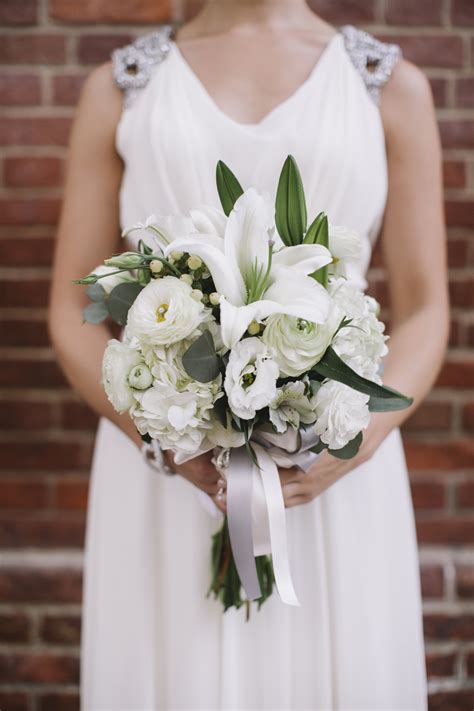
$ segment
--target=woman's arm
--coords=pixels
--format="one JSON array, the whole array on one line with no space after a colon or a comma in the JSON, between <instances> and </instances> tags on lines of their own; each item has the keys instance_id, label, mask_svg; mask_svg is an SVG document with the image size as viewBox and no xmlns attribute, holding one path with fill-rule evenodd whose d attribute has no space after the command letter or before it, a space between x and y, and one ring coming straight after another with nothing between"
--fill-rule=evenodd
<instances>
[{"instance_id":1,"label":"woman's arm","mask_svg":"<svg viewBox=\"0 0 474 711\"><path fill-rule=\"evenodd\" d=\"M430 390L439 371L447 344L449 324L446 257L446 242L443 207L441 147L429 82L422 71L403 59L397 65L390 80L382 92L381 113L385 130L388 160L389 190L381 237L382 247L387 272L391 310L389 353L384 360L384 383L413 397L415 402L409 409L394 412L373 414L358 455L349 461L339 460L324 452L306 476L293 469L282 472L281 476L286 506L291 506L311 500L346 473L370 458L386 436L412 414Z\"/></svg>"}]
</instances>

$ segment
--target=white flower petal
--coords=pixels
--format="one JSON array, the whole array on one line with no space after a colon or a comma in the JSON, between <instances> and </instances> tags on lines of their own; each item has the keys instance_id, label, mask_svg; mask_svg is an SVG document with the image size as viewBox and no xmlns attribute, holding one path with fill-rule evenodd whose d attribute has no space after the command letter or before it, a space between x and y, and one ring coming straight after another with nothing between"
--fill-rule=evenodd
<instances>
[{"instance_id":1,"label":"white flower petal","mask_svg":"<svg viewBox=\"0 0 474 711\"><path fill-rule=\"evenodd\" d=\"M328 249L321 245L304 245L288 246L273 254L273 265L276 267L291 267L300 273L305 275L310 274L332 262L332 256Z\"/></svg>"}]
</instances>

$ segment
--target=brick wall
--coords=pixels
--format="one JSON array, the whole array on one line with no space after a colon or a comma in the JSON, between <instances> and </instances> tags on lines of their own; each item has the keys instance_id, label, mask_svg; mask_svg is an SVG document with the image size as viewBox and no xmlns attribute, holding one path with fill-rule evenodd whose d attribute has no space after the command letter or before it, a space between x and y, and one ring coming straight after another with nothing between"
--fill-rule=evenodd
<instances>
[{"instance_id":1,"label":"brick wall","mask_svg":"<svg viewBox=\"0 0 474 711\"><path fill-rule=\"evenodd\" d=\"M69 129L82 80L91 67L107 59L112 48L164 21L179 21L199 4L174 0L0 0L0 60L6 64L0 78L0 278L0 428L0 708L6 711L70 711L78 706L78 663L80 623L81 567L89 468L96 418L68 388L50 349L45 322L51 259ZM452 330L450 350L435 390L404 429L421 549L428 668L432 709L468 709L474 706L474 412L474 46L474 1L466 0L314 0L314 7L334 24L354 23L401 44L406 56L423 67L432 81L445 152L445 177L452 303ZM383 268L376 254L371 273L372 290L384 301Z\"/></svg>"}]
</instances>

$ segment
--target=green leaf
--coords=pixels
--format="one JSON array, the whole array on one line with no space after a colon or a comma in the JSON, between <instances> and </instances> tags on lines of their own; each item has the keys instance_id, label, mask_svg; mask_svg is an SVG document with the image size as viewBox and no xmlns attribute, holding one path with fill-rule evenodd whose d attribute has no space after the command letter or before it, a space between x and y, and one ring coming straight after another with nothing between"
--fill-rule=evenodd
<instances>
[{"instance_id":1,"label":"green leaf","mask_svg":"<svg viewBox=\"0 0 474 711\"><path fill-rule=\"evenodd\" d=\"M312 453L318 454L322 452L323 450L327 448L327 446L320 438L319 441L312 447L311 447L309 451L314 452Z\"/></svg>"},{"instance_id":2,"label":"green leaf","mask_svg":"<svg viewBox=\"0 0 474 711\"><path fill-rule=\"evenodd\" d=\"M385 412L399 410L404 409L408 406L403 399L402 401L398 396L392 397L377 397L371 396L369 400L368 405L369 411L374 412ZM411 398L411 402L413 401Z\"/></svg>"},{"instance_id":3,"label":"green leaf","mask_svg":"<svg viewBox=\"0 0 474 711\"><path fill-rule=\"evenodd\" d=\"M212 381L219 375L219 358L216 353L212 336L209 331L205 331L187 350L182 358L183 366L189 376L200 382L205 383Z\"/></svg>"},{"instance_id":4,"label":"green leaf","mask_svg":"<svg viewBox=\"0 0 474 711\"><path fill-rule=\"evenodd\" d=\"M86 293L89 299L94 302L101 302L105 300L106 293L102 285L97 283L91 285L86 289Z\"/></svg>"},{"instance_id":5,"label":"green leaf","mask_svg":"<svg viewBox=\"0 0 474 711\"><path fill-rule=\"evenodd\" d=\"M239 182L231 170L226 165L226 164L219 160L216 167L216 179L217 189L224 213L228 216L232 210L236 201L242 194L243 190Z\"/></svg>"},{"instance_id":6,"label":"green leaf","mask_svg":"<svg viewBox=\"0 0 474 711\"><path fill-rule=\"evenodd\" d=\"M329 225L327 215L323 213L320 213L321 215L314 238L315 240L314 244L319 244L327 248L329 243ZM325 288L327 288L329 270L328 272L328 264L320 269L312 273L311 276L317 280Z\"/></svg>"},{"instance_id":7,"label":"green leaf","mask_svg":"<svg viewBox=\"0 0 474 711\"><path fill-rule=\"evenodd\" d=\"M105 302L94 302L86 306L83 310L83 317L85 322L92 324L97 324L102 322L108 317L109 313Z\"/></svg>"},{"instance_id":8,"label":"green leaf","mask_svg":"<svg viewBox=\"0 0 474 711\"><path fill-rule=\"evenodd\" d=\"M303 243L308 244L316 244L318 239L319 232L320 232L323 221L325 217L325 212L320 212L313 221L307 230L304 238Z\"/></svg>"},{"instance_id":9,"label":"green leaf","mask_svg":"<svg viewBox=\"0 0 474 711\"><path fill-rule=\"evenodd\" d=\"M328 448L328 452L333 456L340 459L350 459L356 455L359 450L361 444L363 440L363 436L362 432L359 432L354 439L353 439L343 447L339 449L332 449Z\"/></svg>"},{"instance_id":10,"label":"green leaf","mask_svg":"<svg viewBox=\"0 0 474 711\"><path fill-rule=\"evenodd\" d=\"M340 358L331 346L327 348L323 357L313 368L313 370L326 378L332 379L345 384L360 392L367 394L372 398L381 399L385 400L386 410L403 409L410 406L414 400L406 396L391 388L373 382L359 375Z\"/></svg>"},{"instance_id":11,"label":"green leaf","mask_svg":"<svg viewBox=\"0 0 474 711\"><path fill-rule=\"evenodd\" d=\"M119 284L111 291L106 303L110 315L115 322L124 327L127 322L128 312L131 306L142 289L142 285L136 282L128 282Z\"/></svg>"},{"instance_id":12,"label":"green leaf","mask_svg":"<svg viewBox=\"0 0 474 711\"><path fill-rule=\"evenodd\" d=\"M275 208L275 216L276 226L282 240L286 246L297 245L302 243L307 224L307 213L303 186L300 173L294 157L289 155L285 161L279 179L277 190Z\"/></svg>"}]
</instances>

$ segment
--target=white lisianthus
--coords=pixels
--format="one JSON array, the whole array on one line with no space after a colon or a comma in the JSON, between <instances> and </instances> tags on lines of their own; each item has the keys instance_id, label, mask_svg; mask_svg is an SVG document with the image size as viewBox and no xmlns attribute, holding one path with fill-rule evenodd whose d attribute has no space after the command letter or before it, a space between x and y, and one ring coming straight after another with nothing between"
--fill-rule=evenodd
<instances>
[{"instance_id":1,"label":"white lisianthus","mask_svg":"<svg viewBox=\"0 0 474 711\"><path fill-rule=\"evenodd\" d=\"M129 271L113 274L112 273L117 271L116 267L103 265L99 265L92 273L102 277L96 282L101 285L106 293L109 294L112 290L116 286L122 283L135 281ZM104 275L110 275L108 276L102 276Z\"/></svg>"},{"instance_id":2,"label":"white lisianthus","mask_svg":"<svg viewBox=\"0 0 474 711\"><path fill-rule=\"evenodd\" d=\"M153 386L143 392L134 392L138 404L133 413L133 418L138 430L142 434L148 434L154 439L159 439L163 449L173 449L178 452L176 461L182 461L199 450L208 430L213 428L212 414L215 401L222 396L221 384L222 380L220 375L214 380L208 383L201 383L191 378L186 372L182 364L182 357L192 341L183 341L167 348L158 349L153 358L151 348L149 352L148 364L153 376Z\"/></svg>"},{"instance_id":3,"label":"white lisianthus","mask_svg":"<svg viewBox=\"0 0 474 711\"><path fill-rule=\"evenodd\" d=\"M238 342L231 350L227 366L224 387L228 397L229 407L235 414L243 419L250 419L255 416L257 410L264 408L274 399L277 390L276 383L279 373L278 365L272 360L270 351L260 338L251 337Z\"/></svg>"},{"instance_id":4,"label":"white lisianthus","mask_svg":"<svg viewBox=\"0 0 474 711\"><path fill-rule=\"evenodd\" d=\"M330 449L340 449L350 442L355 436L369 424L370 415L368 407L369 396L336 381L330 380L322 384L315 396L315 409L317 418L314 428L315 432Z\"/></svg>"},{"instance_id":5,"label":"white lisianthus","mask_svg":"<svg viewBox=\"0 0 474 711\"><path fill-rule=\"evenodd\" d=\"M329 271L337 275L345 276L347 264L356 260L359 256L361 252L361 241L358 233L344 226L329 224L328 248L333 257L333 262L329 267Z\"/></svg>"},{"instance_id":6,"label":"white lisianthus","mask_svg":"<svg viewBox=\"0 0 474 711\"><path fill-rule=\"evenodd\" d=\"M142 362L142 356L138 351L130 347L127 343L123 343L115 339L113 339L108 342L104 355L102 367L102 380L104 388L108 398L115 410L121 413L131 408L135 404L134 394L129 382L129 375L132 370Z\"/></svg>"},{"instance_id":7,"label":"white lisianthus","mask_svg":"<svg viewBox=\"0 0 474 711\"><path fill-rule=\"evenodd\" d=\"M269 419L279 433L284 433L289 425L296 429L298 429L302 423L306 424L310 424L314 422L316 418L313 399L307 380L302 380L294 382L289 382L277 389L277 393L275 397L271 402L269 406Z\"/></svg>"},{"instance_id":8,"label":"white lisianthus","mask_svg":"<svg viewBox=\"0 0 474 711\"><path fill-rule=\"evenodd\" d=\"M141 343L153 346L168 345L182 340L190 336L206 317L207 313L202 303L192 298L192 288L181 280L170 275L159 280L152 281L139 293L130 309L128 314L127 329L131 336L136 336Z\"/></svg>"},{"instance_id":9,"label":"white lisianthus","mask_svg":"<svg viewBox=\"0 0 474 711\"><path fill-rule=\"evenodd\" d=\"M295 377L306 372L322 358L334 335L341 320L337 311L333 309L324 323L318 324L285 314L276 314L271 316L266 320L265 329L262 336L263 340L272 351L273 358L278 364L281 375Z\"/></svg>"}]
</instances>

